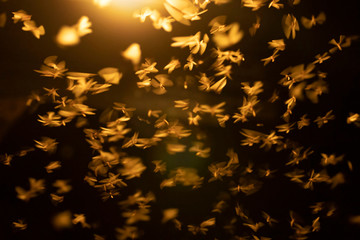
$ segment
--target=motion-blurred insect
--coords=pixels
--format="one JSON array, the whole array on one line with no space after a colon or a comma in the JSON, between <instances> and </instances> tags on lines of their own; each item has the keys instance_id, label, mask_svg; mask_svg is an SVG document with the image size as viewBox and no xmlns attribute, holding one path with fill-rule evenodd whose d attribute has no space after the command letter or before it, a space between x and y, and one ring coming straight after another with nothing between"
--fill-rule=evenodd
<instances>
[{"instance_id":1,"label":"motion-blurred insect","mask_svg":"<svg viewBox=\"0 0 360 240\"><path fill-rule=\"evenodd\" d=\"M304 27L308 29L309 29L318 24L323 24L326 20L326 16L324 12L320 12L316 18L313 14L311 18L312 19L309 19L305 17L301 17L301 22Z\"/></svg>"}]
</instances>

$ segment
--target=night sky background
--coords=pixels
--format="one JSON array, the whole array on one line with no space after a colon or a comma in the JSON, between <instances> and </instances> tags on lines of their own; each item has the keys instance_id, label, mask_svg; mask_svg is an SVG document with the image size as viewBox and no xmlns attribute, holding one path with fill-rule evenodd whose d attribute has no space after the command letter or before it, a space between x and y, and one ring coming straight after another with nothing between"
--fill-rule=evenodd
<instances>
[{"instance_id":1,"label":"night sky background","mask_svg":"<svg viewBox=\"0 0 360 240\"><path fill-rule=\"evenodd\" d=\"M321 219L321 231L309 234L309 239L360 239L360 225L348 223L350 217L360 215L359 165L360 129L345 122L349 112L360 112L360 44L355 40L350 48L345 48L320 66L321 71L328 73L329 93L320 96L318 104L313 104L309 100L299 101L294 109L293 122L306 113L312 119L323 115L332 109L337 118L320 129L314 124L299 131L293 131L285 136L305 147L311 147L315 152L304 166L305 170L312 168L311 162L319 161L321 153L345 154L345 161L328 169L329 175L336 172L338 168L345 169L346 183L332 189L322 183L315 185L315 191L303 189L288 180L283 174L289 169L284 166L288 158L289 152L265 151L240 145L239 131L244 128L257 130L268 133L283 121L280 117L286 110L285 105L279 102L272 104L266 101L277 88L282 103L288 98L287 89L279 85L280 72L289 66L312 62L316 54L325 52L331 47L328 43L330 39L359 34L360 12L358 1L303 0L301 4L293 8L287 6L281 10L262 8L254 13L237 1L221 6L211 5L200 21L194 21L190 27L175 22L171 33L154 29L149 20L143 23L132 17L132 12L119 8L100 8L85 0L10 0L0 3L0 13L7 12L6 26L0 29L0 154L13 153L34 145L33 140L45 136L56 138L59 143L57 154L49 156L46 152L34 151L23 157L14 159L11 166L0 165L0 239L92 239L95 233L114 240L114 228L123 226L124 222L116 200L102 201L98 192L84 181L93 152L85 140L83 130L72 123L65 127L57 128L44 127L37 121L38 114L42 115L51 110L53 105L45 103L27 108L25 104L31 91L40 91L43 87L64 89L66 85L65 80L40 77L34 70L39 69L46 56L57 55L71 71L95 73L105 67L115 67L125 74L118 85L112 86L110 91L89 97L86 104L97 109L97 114L112 106L112 102L122 102L137 109L139 116L145 116L148 109L162 109L172 117L186 122L187 118L172 111L173 101L188 98L211 105L226 101L226 110L233 113L242 101L241 82L264 81L264 92L260 94L261 110L256 117L248 122L239 124L230 124L225 128L220 128L215 119L204 119L199 127L207 133L207 144L212 147L211 157L204 159L197 159L189 152L170 155L161 147L142 150L135 148L128 149L129 155L140 156L147 167L141 178L129 181L129 186L122 191L119 199L124 199L138 188L145 193L152 191L156 196L156 201L151 204L151 221L136 224L143 230L143 239L232 239L222 228L233 215L233 207L239 201L255 220L261 211L267 212L280 222L270 229L263 229L261 235L279 239L288 239L291 232L289 225L289 209L293 210L309 223L313 218L308 206L320 201L333 202L337 208L334 217ZM153 58L160 67L166 65L173 55L185 63L188 50L170 47L172 37L191 35L199 31L209 31L207 24L213 18L220 15L228 15L228 23L237 21L245 32L244 39L231 49L240 48L246 59L233 73L229 84L220 95L198 91L195 86L185 91L176 79L185 75L181 69L174 72L175 86L169 89L167 94L160 96L137 88L135 75L131 63L122 58L121 52L134 42L140 43L143 58ZM274 169L279 169L274 177L265 181L260 191L249 196L232 197L229 201L229 208L217 217L217 225L209 229L208 236L194 236L185 230L177 232L172 223L161 224L161 210L168 208L180 208L178 219L186 224L197 224L213 216L211 209L229 187L220 181L207 184L196 190L180 186L160 190L159 185L164 177L153 173L152 160L161 159L166 161L169 169L184 166L196 168L199 175L205 177L205 184L211 175L207 168L209 163L226 160L225 152L231 147L238 153L240 161L252 161L258 166L270 165ZM273 39L285 38L281 26L281 17L291 11L296 17L316 15L322 10L328 18L325 23L308 30L302 27L294 40L286 40L286 49L276 61L264 67L260 59L270 56L272 52L267 46L267 42ZM88 16L93 25L93 33L82 38L80 45L61 49L53 40L62 25L72 25L83 15ZM52 215L65 210L69 210L73 213L84 213L89 223L93 224L94 229L85 229L78 225L62 231L56 231L51 224ZM21 30L21 23L13 24L10 13L21 9L26 10L38 24L44 25L47 33L38 40L30 33ZM27 186L29 177L46 180L48 190L27 203L16 198L15 186ZM73 190L65 195L65 201L56 206L50 202L51 183L57 179L70 179ZM253 38L246 30L256 21L256 14L262 18L261 27ZM51 174L46 173L44 166L55 160L62 161L62 167ZM11 222L24 218L28 224L27 230L20 231L13 228ZM128 124L132 128L146 133L146 124L135 119ZM89 117L89 128L99 127L98 116ZM355 169L351 172L346 168L346 161L351 161ZM204 54L205 64L211 59L209 50ZM240 226L236 231L240 235L244 227ZM263 123L264 127L257 128L257 123ZM215 46L211 43L208 49Z\"/></svg>"}]
</instances>

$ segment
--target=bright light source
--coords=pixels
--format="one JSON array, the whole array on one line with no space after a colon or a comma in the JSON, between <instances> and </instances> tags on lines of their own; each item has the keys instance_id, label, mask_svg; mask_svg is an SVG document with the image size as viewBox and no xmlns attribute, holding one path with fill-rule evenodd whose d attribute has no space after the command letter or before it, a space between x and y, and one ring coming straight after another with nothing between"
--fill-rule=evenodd
<instances>
[{"instance_id":1,"label":"bright light source","mask_svg":"<svg viewBox=\"0 0 360 240\"><path fill-rule=\"evenodd\" d=\"M94 4L98 5L99 7L103 7L108 6L111 2L113 0L94 0Z\"/></svg>"},{"instance_id":2,"label":"bright light source","mask_svg":"<svg viewBox=\"0 0 360 240\"><path fill-rule=\"evenodd\" d=\"M142 8L148 6L154 5L154 3L158 3L161 1L157 0L93 0L94 4L95 4L100 7L104 7L109 6L119 7L123 9L131 9L133 10L138 8Z\"/></svg>"}]
</instances>

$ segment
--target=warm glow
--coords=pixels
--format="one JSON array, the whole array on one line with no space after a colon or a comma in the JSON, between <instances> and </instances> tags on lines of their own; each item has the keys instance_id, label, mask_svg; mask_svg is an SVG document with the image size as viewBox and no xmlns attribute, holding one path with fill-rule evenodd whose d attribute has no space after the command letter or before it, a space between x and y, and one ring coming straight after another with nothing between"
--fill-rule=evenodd
<instances>
[{"instance_id":1,"label":"warm glow","mask_svg":"<svg viewBox=\"0 0 360 240\"><path fill-rule=\"evenodd\" d=\"M111 0L94 0L94 4L98 5L99 7L103 7L108 6L111 2Z\"/></svg>"},{"instance_id":2,"label":"warm glow","mask_svg":"<svg viewBox=\"0 0 360 240\"><path fill-rule=\"evenodd\" d=\"M76 24L72 26L63 26L59 31L56 38L56 41L59 45L64 46L72 46L78 44L80 41L80 37L82 37L88 34L92 33L92 29L90 29L90 28L92 24L87 16L82 16Z\"/></svg>"},{"instance_id":3,"label":"warm glow","mask_svg":"<svg viewBox=\"0 0 360 240\"><path fill-rule=\"evenodd\" d=\"M72 46L78 44L80 40L80 37L79 37L75 28L67 26L63 26L60 30L56 38L56 42L60 45L65 46Z\"/></svg>"},{"instance_id":4,"label":"warm glow","mask_svg":"<svg viewBox=\"0 0 360 240\"><path fill-rule=\"evenodd\" d=\"M138 65L140 63L141 57L141 52L140 45L138 43L134 43L130 45L122 54L123 57L131 61L134 65Z\"/></svg>"},{"instance_id":5,"label":"warm glow","mask_svg":"<svg viewBox=\"0 0 360 240\"><path fill-rule=\"evenodd\" d=\"M102 8L105 7L115 7L123 9L132 10L133 10L144 7L153 7L153 5L161 3L163 1L157 0L93 0L94 4Z\"/></svg>"}]
</instances>

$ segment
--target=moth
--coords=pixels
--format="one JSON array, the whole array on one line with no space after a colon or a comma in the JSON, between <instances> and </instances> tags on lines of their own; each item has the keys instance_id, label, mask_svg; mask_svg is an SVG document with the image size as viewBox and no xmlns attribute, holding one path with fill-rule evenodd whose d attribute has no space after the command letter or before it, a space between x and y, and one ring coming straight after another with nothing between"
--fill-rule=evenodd
<instances>
[{"instance_id":1,"label":"moth","mask_svg":"<svg viewBox=\"0 0 360 240\"><path fill-rule=\"evenodd\" d=\"M301 22L304 27L308 29L309 29L318 24L323 24L326 20L326 16L324 12L320 12L316 18L313 14L310 19L309 19L305 17L301 17Z\"/></svg>"}]
</instances>

